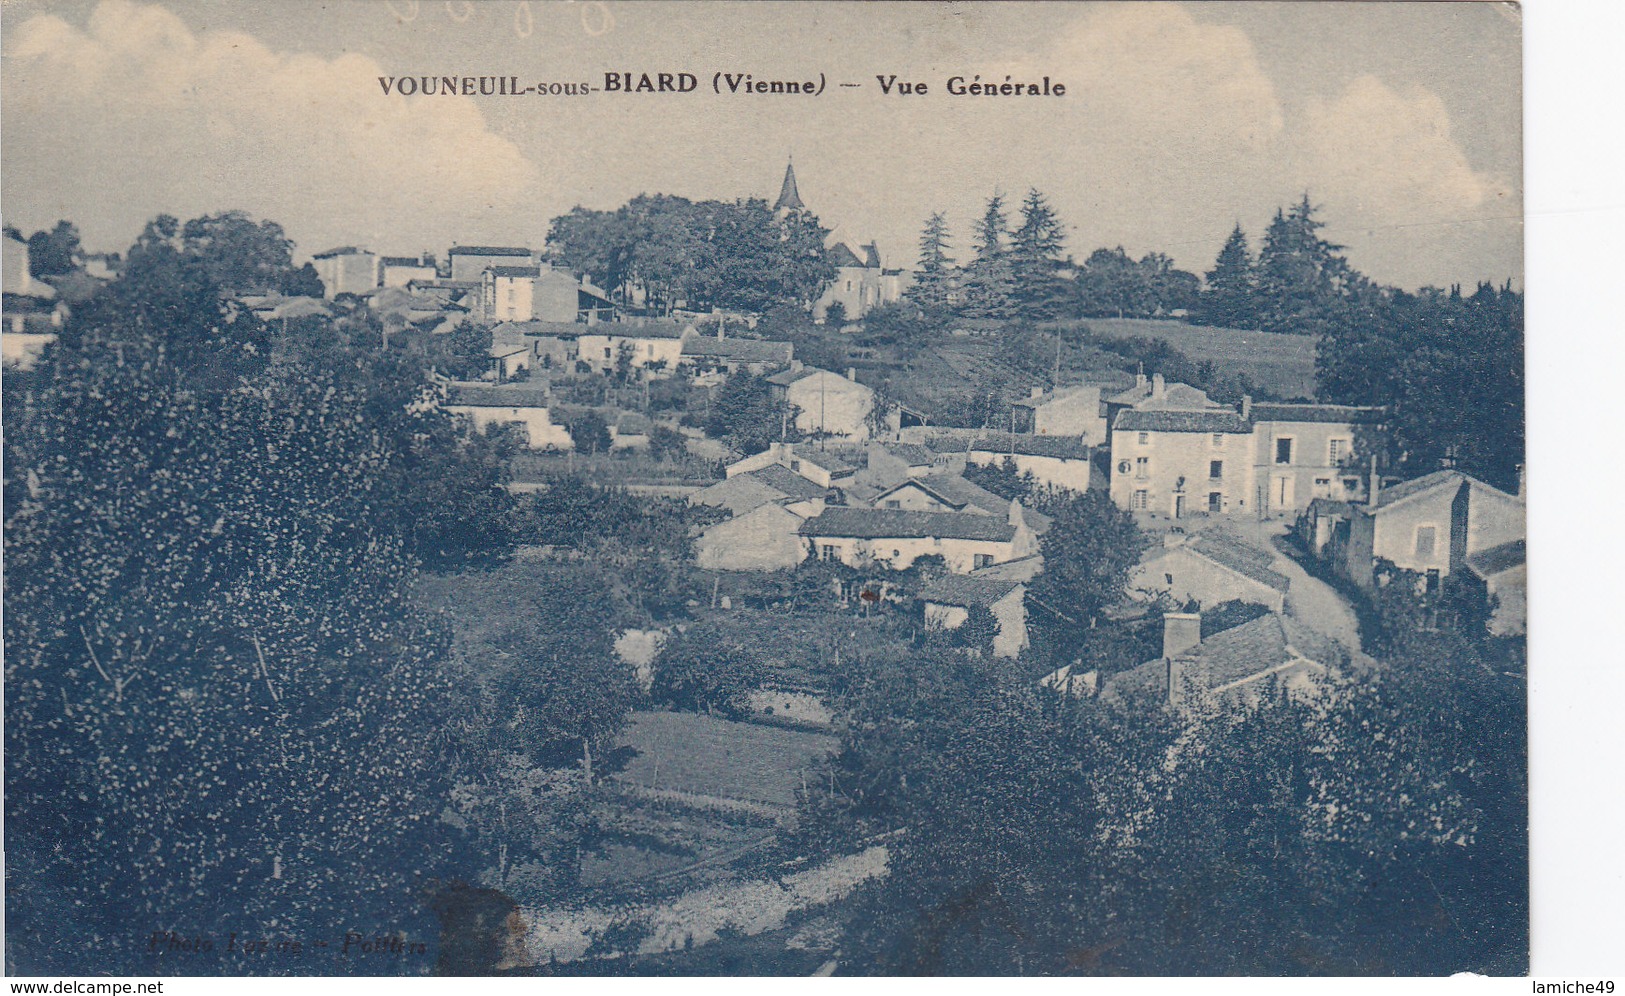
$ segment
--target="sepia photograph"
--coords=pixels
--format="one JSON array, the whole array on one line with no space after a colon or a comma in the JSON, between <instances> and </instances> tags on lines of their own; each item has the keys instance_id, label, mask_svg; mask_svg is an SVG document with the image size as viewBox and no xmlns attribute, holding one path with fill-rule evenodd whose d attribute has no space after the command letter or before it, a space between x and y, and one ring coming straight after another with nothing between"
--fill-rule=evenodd
<instances>
[{"instance_id":1,"label":"sepia photograph","mask_svg":"<svg viewBox=\"0 0 1625 996\"><path fill-rule=\"evenodd\" d=\"M1522 10L1503 2L1109 2L1029 3L5 0L3 31L4 780L5 970L9 976L1527 976L1531 971Z\"/></svg>"}]
</instances>

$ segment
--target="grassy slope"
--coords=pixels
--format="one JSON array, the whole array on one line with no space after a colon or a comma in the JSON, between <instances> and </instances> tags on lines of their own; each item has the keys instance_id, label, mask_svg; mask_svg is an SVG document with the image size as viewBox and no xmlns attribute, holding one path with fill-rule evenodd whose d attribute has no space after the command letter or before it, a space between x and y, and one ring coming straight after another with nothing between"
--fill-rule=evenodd
<instances>
[{"instance_id":1,"label":"grassy slope","mask_svg":"<svg viewBox=\"0 0 1625 996\"><path fill-rule=\"evenodd\" d=\"M1222 373L1247 375L1255 382L1284 398L1315 396L1314 370L1316 347L1313 337L1194 325L1169 319L1084 319L1083 324L1098 335L1114 338L1140 337L1162 339L1195 362L1211 360Z\"/></svg>"}]
</instances>

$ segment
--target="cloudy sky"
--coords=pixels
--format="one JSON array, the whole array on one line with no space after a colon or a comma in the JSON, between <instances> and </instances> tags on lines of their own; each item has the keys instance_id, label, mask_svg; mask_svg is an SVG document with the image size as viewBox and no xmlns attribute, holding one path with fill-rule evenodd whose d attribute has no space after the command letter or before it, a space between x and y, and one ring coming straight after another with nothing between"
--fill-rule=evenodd
<instances>
[{"instance_id":1,"label":"cloudy sky","mask_svg":"<svg viewBox=\"0 0 1625 996\"><path fill-rule=\"evenodd\" d=\"M1067 224L1070 252L1120 244L1136 255L1160 249L1188 269L1204 271L1237 220L1256 243L1274 209L1308 192L1352 262L1375 279L1408 287L1521 277L1520 26L1513 7L1490 3L724 4L363 0L277 3L6 0L3 43L4 122L0 212L26 233L65 217L78 223L90 248L120 250L160 211L185 218L235 207L282 223L303 255L350 242L398 255L460 243L542 244L549 219L577 204L609 209L642 191L701 198L774 197L791 154L806 204L851 242L877 240L888 265L911 265L920 222L933 210L946 211L964 257L972 223L990 192L1044 191ZM481 98L383 95L377 76L505 74L533 81L601 81L612 70L694 72L705 91L689 95ZM818 98L712 95L708 80L718 70L794 80L825 73L831 86ZM951 74L1061 80L1065 98L952 98L942 92ZM875 74L928 83L925 97L881 96Z\"/></svg>"}]
</instances>

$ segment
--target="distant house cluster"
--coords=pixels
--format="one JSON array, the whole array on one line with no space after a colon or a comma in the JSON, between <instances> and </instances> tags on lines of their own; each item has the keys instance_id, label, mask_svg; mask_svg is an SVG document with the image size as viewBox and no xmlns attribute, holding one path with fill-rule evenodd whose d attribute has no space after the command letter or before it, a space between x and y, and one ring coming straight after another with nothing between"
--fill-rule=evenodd
<instances>
[{"instance_id":1,"label":"distant house cluster","mask_svg":"<svg viewBox=\"0 0 1625 996\"><path fill-rule=\"evenodd\" d=\"M0 357L8 368L26 370L31 368L47 344L54 341L66 317L66 309L57 290L51 283L32 276L28 243L7 231L0 243L3 254L3 272L0 276L0 286L3 290L3 306L0 310Z\"/></svg>"}]
</instances>

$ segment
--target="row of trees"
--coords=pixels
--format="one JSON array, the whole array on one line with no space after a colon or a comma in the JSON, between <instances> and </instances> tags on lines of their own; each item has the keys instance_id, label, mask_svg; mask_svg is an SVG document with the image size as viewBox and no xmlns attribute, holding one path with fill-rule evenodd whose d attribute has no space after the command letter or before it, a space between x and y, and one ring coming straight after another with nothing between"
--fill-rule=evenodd
<instances>
[{"instance_id":1,"label":"row of trees","mask_svg":"<svg viewBox=\"0 0 1625 996\"><path fill-rule=\"evenodd\" d=\"M679 305L702 311L716 306L758 312L786 302L807 309L836 274L824 244L829 233L810 212L798 211L776 216L764 200L697 201L666 195L640 195L612 212L577 208L553 220L548 237L549 249L557 263L582 272L626 301L667 313Z\"/></svg>"},{"instance_id":2,"label":"row of trees","mask_svg":"<svg viewBox=\"0 0 1625 996\"><path fill-rule=\"evenodd\" d=\"M1096 250L1081 265L1065 254L1065 227L1042 193L1033 188L1019 205L1019 223L1012 229L1003 195L993 194L975 228L972 259L958 267L950 253L951 235L945 215L936 212L926 222L919 243L919 263L907 299L918 309L940 317L952 314L964 318L1038 321L1082 317L1147 317L1192 307L1201 281L1194 275L1175 268L1167 255L1154 252L1136 261L1121 248Z\"/></svg>"}]
</instances>

